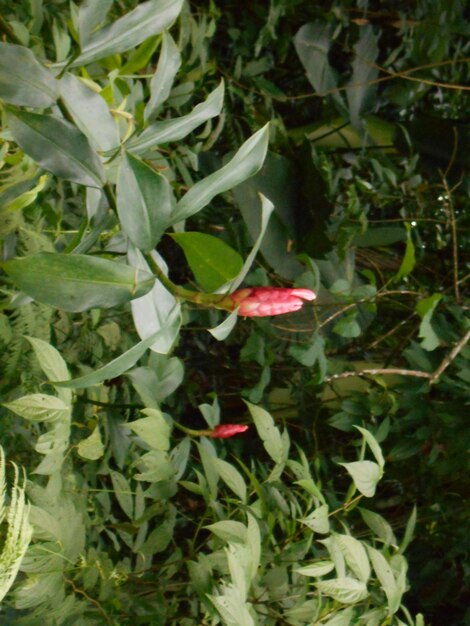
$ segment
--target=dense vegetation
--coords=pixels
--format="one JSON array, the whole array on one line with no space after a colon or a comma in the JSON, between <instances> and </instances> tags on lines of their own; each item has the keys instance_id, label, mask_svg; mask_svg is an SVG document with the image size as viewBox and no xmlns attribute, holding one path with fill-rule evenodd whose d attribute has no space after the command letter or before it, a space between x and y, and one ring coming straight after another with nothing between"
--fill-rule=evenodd
<instances>
[{"instance_id":1,"label":"dense vegetation","mask_svg":"<svg viewBox=\"0 0 470 626\"><path fill-rule=\"evenodd\" d=\"M283 0L261 2L157 0L43 1L5 2L0 17L0 205L1 275L0 344L2 352L0 450L0 477L0 621L8 624L57 626L103 624L264 626L464 624L468 617L468 481L470 351L469 280L469 28L463 0L422 0L417 3ZM313 290L318 296L298 311L274 317L244 317L229 294L254 286ZM240 434L225 439L230 423Z\"/></svg>"}]
</instances>

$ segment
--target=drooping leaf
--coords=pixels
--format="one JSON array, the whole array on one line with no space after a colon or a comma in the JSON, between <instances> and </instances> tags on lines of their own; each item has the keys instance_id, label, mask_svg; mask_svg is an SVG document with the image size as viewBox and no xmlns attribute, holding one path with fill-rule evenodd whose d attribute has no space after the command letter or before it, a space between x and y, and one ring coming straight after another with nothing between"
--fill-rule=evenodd
<instances>
[{"instance_id":1,"label":"drooping leaf","mask_svg":"<svg viewBox=\"0 0 470 626\"><path fill-rule=\"evenodd\" d=\"M193 185L178 203L172 218L176 222L186 219L202 209L217 195L231 189L256 173L262 165L266 154L269 137L269 126L265 125L244 143L227 165Z\"/></svg>"},{"instance_id":2,"label":"drooping leaf","mask_svg":"<svg viewBox=\"0 0 470 626\"><path fill-rule=\"evenodd\" d=\"M163 102L165 102L169 95L176 75L181 65L181 55L178 47L169 33L164 32L162 36L162 44L157 68L150 82L150 98L145 107L144 116L147 121L154 116Z\"/></svg>"},{"instance_id":3,"label":"drooping leaf","mask_svg":"<svg viewBox=\"0 0 470 626\"><path fill-rule=\"evenodd\" d=\"M242 269L243 261L240 255L219 238L200 232L171 233L172 238L182 247L189 265L197 281L206 292L213 292L230 280L237 276Z\"/></svg>"},{"instance_id":4,"label":"drooping leaf","mask_svg":"<svg viewBox=\"0 0 470 626\"><path fill-rule=\"evenodd\" d=\"M102 187L106 179L105 172L97 154L92 148L85 135L70 123L63 119L52 115L45 115L16 110L9 108L7 118L9 127L15 140L24 151L42 167L59 177L68 180L90 187Z\"/></svg>"},{"instance_id":5,"label":"drooping leaf","mask_svg":"<svg viewBox=\"0 0 470 626\"><path fill-rule=\"evenodd\" d=\"M381 477L382 473L380 468L375 462L365 460L349 463L341 463L351 476L358 491L367 497L373 497L375 493L376 487Z\"/></svg>"},{"instance_id":6,"label":"drooping leaf","mask_svg":"<svg viewBox=\"0 0 470 626\"><path fill-rule=\"evenodd\" d=\"M361 427L356 425L355 428L360 431L374 456L376 461L382 471L384 467L385 462L380 446L378 442L371 432Z\"/></svg>"},{"instance_id":7,"label":"drooping leaf","mask_svg":"<svg viewBox=\"0 0 470 626\"><path fill-rule=\"evenodd\" d=\"M54 105L58 95L58 83L53 74L38 62L31 50L19 45L0 42L0 99L11 104L36 108L44 108Z\"/></svg>"},{"instance_id":8,"label":"drooping leaf","mask_svg":"<svg viewBox=\"0 0 470 626\"><path fill-rule=\"evenodd\" d=\"M101 29L88 35L89 27L83 29L85 42L80 55L72 62L71 67L78 67L106 57L115 54L123 52L135 47L148 38L160 33L174 22L181 10L183 0L150 0L140 4L126 15ZM103 19L103 14L97 16L89 13L87 22L97 26L97 21Z\"/></svg>"},{"instance_id":9,"label":"drooping leaf","mask_svg":"<svg viewBox=\"0 0 470 626\"><path fill-rule=\"evenodd\" d=\"M95 371L78 378L72 380L54 381L54 386L61 386L75 389L79 389L96 385L106 380L115 378L123 374L135 364L158 338L158 336L161 331L157 331L145 340L144 339L124 353L104 366Z\"/></svg>"},{"instance_id":10,"label":"drooping leaf","mask_svg":"<svg viewBox=\"0 0 470 626\"><path fill-rule=\"evenodd\" d=\"M216 457L214 460L218 472L221 479L240 499L244 504L246 501L246 485L244 479L235 467L229 463Z\"/></svg>"},{"instance_id":11,"label":"drooping leaf","mask_svg":"<svg viewBox=\"0 0 470 626\"><path fill-rule=\"evenodd\" d=\"M383 590L387 598L389 609L389 615L393 615L399 608L402 596L402 592L395 579L393 571L390 565L387 561L382 553L368 545L366 545L372 565Z\"/></svg>"},{"instance_id":12,"label":"drooping leaf","mask_svg":"<svg viewBox=\"0 0 470 626\"><path fill-rule=\"evenodd\" d=\"M421 346L426 350L431 351L440 345L439 338L433 328L431 322L434 311L440 300L442 299L443 295L438 293L436 293L429 297L421 300L416 305L416 310L421 319L419 330L419 335L422 339Z\"/></svg>"},{"instance_id":13,"label":"drooping leaf","mask_svg":"<svg viewBox=\"0 0 470 626\"><path fill-rule=\"evenodd\" d=\"M402 278L409 275L413 270L416 263L415 253L415 249L412 238L411 233L411 227L409 223L405 222L406 234L406 244L405 253L402 262L398 271L393 280L398 281Z\"/></svg>"},{"instance_id":14,"label":"drooping leaf","mask_svg":"<svg viewBox=\"0 0 470 626\"><path fill-rule=\"evenodd\" d=\"M142 154L160 145L170 142L177 141L185 137L196 128L210 119L219 115L223 105L224 91L224 84L222 81L219 86L212 92L209 95L206 100L198 105L188 114L179 118L160 121L153 123L136 138L130 141L128 145L129 151L136 154Z\"/></svg>"},{"instance_id":15,"label":"drooping leaf","mask_svg":"<svg viewBox=\"0 0 470 626\"><path fill-rule=\"evenodd\" d=\"M342 534L337 534L336 537L337 542L342 552L349 567L358 579L367 584L371 573L370 565L366 550L363 544L353 536Z\"/></svg>"},{"instance_id":16,"label":"drooping leaf","mask_svg":"<svg viewBox=\"0 0 470 626\"><path fill-rule=\"evenodd\" d=\"M61 399L55 396L38 393L22 397L2 405L22 417L31 421L46 422L53 422L62 418L67 417L70 413L70 407Z\"/></svg>"},{"instance_id":17,"label":"drooping leaf","mask_svg":"<svg viewBox=\"0 0 470 626\"><path fill-rule=\"evenodd\" d=\"M149 272L141 270L113 261L85 255L72 255L48 253L40 253L4 262L3 267L8 275L12 277L19 289L38 301L69 311L83 311L93 308L110 308L142 296L152 288L155 279Z\"/></svg>"},{"instance_id":18,"label":"drooping leaf","mask_svg":"<svg viewBox=\"0 0 470 626\"><path fill-rule=\"evenodd\" d=\"M103 151L109 151L119 146L120 139L118 129L105 101L100 95L91 89L76 76L67 72L60 80L60 92L68 110L77 126L87 137L92 146L96 149Z\"/></svg>"},{"instance_id":19,"label":"drooping leaf","mask_svg":"<svg viewBox=\"0 0 470 626\"><path fill-rule=\"evenodd\" d=\"M117 211L124 231L137 248L145 252L150 252L156 246L167 226L172 206L172 194L170 185L167 179L130 153L126 153L123 159L119 170L117 184Z\"/></svg>"},{"instance_id":20,"label":"drooping leaf","mask_svg":"<svg viewBox=\"0 0 470 626\"><path fill-rule=\"evenodd\" d=\"M286 452L284 443L279 430L276 426L273 419L269 413L264 409L247 402L247 405L254 422L259 435L262 440L266 451L273 460L277 463L281 463L286 460Z\"/></svg>"}]
</instances>

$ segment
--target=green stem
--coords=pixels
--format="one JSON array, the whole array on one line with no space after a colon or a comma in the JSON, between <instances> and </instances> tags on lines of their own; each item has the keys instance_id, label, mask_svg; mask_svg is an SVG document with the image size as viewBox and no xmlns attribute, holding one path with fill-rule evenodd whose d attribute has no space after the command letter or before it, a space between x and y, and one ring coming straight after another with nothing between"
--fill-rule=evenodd
<instances>
[{"instance_id":1,"label":"green stem","mask_svg":"<svg viewBox=\"0 0 470 626\"><path fill-rule=\"evenodd\" d=\"M190 436L198 436L196 437L205 436L211 436L212 431L210 430L197 430L189 428L186 427L176 422L173 422L173 425L178 429L186 434Z\"/></svg>"},{"instance_id":2,"label":"green stem","mask_svg":"<svg viewBox=\"0 0 470 626\"><path fill-rule=\"evenodd\" d=\"M0 15L0 32L2 32L15 44L19 45L24 46L23 42L18 38L11 27L5 19Z\"/></svg>"}]
</instances>

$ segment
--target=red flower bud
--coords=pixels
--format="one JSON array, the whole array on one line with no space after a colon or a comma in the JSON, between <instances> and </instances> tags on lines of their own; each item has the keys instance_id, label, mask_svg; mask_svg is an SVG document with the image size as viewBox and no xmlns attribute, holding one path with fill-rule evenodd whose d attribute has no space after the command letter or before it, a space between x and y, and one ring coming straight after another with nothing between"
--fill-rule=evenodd
<instances>
[{"instance_id":1,"label":"red flower bud","mask_svg":"<svg viewBox=\"0 0 470 626\"><path fill-rule=\"evenodd\" d=\"M216 426L211 432L208 436L215 438L228 438L240 433L244 432L248 429L248 425L236 424L222 424Z\"/></svg>"},{"instance_id":2,"label":"red flower bud","mask_svg":"<svg viewBox=\"0 0 470 626\"><path fill-rule=\"evenodd\" d=\"M263 287L257 287L255 288L245 288L232 293L229 297L239 308L239 315L247 317L270 316L283 314L299 310L304 305L304 300L311 301L316 298L316 294L312 290L301 288L285 288Z\"/></svg>"}]
</instances>

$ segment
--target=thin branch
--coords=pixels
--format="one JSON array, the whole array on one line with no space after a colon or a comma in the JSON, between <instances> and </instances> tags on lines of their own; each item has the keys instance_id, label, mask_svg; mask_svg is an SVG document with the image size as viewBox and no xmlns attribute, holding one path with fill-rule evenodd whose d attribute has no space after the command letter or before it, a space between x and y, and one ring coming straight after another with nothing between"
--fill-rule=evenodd
<instances>
[{"instance_id":1,"label":"thin branch","mask_svg":"<svg viewBox=\"0 0 470 626\"><path fill-rule=\"evenodd\" d=\"M458 303L461 304L460 292L458 279L459 277L458 240L456 222L452 196L452 191L449 187L444 174L443 176L443 185L447 196L446 207L448 211L450 226L451 226L452 246L453 268L453 281L455 298Z\"/></svg>"},{"instance_id":2,"label":"thin branch","mask_svg":"<svg viewBox=\"0 0 470 626\"><path fill-rule=\"evenodd\" d=\"M371 376L380 375L397 375L429 379L434 375L427 372L416 370L410 370L398 368L375 368L373 369L366 369L358 371L349 371L333 375L325 378L323 382L329 383L341 379L353 377Z\"/></svg>"},{"instance_id":3,"label":"thin branch","mask_svg":"<svg viewBox=\"0 0 470 626\"><path fill-rule=\"evenodd\" d=\"M430 385L434 384L451 363L457 356L460 352L466 345L470 339L470 328L462 339L458 342L450 352L443 360L439 366L435 371L430 377Z\"/></svg>"}]
</instances>

